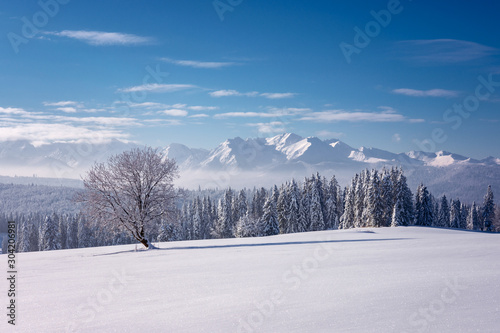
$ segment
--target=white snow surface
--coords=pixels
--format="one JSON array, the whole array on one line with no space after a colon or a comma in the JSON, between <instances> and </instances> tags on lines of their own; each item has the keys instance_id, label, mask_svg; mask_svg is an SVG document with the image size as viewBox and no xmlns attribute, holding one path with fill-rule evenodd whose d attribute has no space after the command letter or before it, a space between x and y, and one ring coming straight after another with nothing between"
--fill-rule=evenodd
<instances>
[{"instance_id":1,"label":"white snow surface","mask_svg":"<svg viewBox=\"0 0 500 333\"><path fill-rule=\"evenodd\" d=\"M312 332L498 332L500 328L500 235L454 230L412 227L343 230L283 235L269 237L160 243L160 249L134 252L135 245L18 254L17 319L15 328L8 324L4 313L0 328L2 332ZM2 307L6 313L8 281L1 278ZM0 260L7 266L7 256L1 255Z\"/></svg>"}]
</instances>

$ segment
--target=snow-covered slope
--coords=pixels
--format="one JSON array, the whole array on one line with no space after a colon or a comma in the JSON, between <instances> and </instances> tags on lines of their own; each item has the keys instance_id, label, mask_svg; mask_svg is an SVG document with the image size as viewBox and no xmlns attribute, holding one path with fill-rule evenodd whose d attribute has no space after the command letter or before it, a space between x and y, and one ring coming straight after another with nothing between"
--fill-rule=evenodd
<instances>
[{"instance_id":1,"label":"snow-covered slope","mask_svg":"<svg viewBox=\"0 0 500 333\"><path fill-rule=\"evenodd\" d=\"M0 332L164 332L287 332L382 332L386 333L417 332L498 332L498 319L500 315L500 260L500 235L452 230L409 227L365 230L346 230L292 234L261 238L216 240L161 243L159 250L133 252L134 245L18 254L17 319L15 330L3 319L0 324ZM8 290L7 279L1 278L0 290ZM6 307L7 295L2 291L1 302ZM0 255L1 261L6 262L6 255Z\"/></svg>"}]
</instances>

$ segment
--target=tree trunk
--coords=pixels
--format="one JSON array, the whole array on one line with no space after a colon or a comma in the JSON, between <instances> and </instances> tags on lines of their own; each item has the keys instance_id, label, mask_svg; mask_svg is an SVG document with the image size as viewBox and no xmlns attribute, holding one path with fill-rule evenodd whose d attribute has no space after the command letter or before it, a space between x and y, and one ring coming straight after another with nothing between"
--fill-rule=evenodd
<instances>
[{"instance_id":1,"label":"tree trunk","mask_svg":"<svg viewBox=\"0 0 500 333\"><path fill-rule=\"evenodd\" d=\"M150 245L147 239L143 238L142 240L139 241L147 248L145 249L148 249Z\"/></svg>"}]
</instances>

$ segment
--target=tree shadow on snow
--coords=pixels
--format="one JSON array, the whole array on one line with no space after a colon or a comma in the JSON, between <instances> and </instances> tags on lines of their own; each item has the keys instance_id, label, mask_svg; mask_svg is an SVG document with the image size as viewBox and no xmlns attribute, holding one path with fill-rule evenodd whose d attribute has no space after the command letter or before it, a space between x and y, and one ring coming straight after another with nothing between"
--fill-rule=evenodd
<instances>
[{"instance_id":1,"label":"tree shadow on snow","mask_svg":"<svg viewBox=\"0 0 500 333\"><path fill-rule=\"evenodd\" d=\"M212 245L202 246L185 246L162 248L158 250L179 250L202 249L230 248L249 247L272 246L295 245L319 244L334 243L364 242L377 241L384 241L407 240L412 238L391 238L389 239L365 239L343 240L329 240L307 241L293 241L289 242L267 243L239 244Z\"/></svg>"},{"instance_id":2,"label":"tree shadow on snow","mask_svg":"<svg viewBox=\"0 0 500 333\"><path fill-rule=\"evenodd\" d=\"M230 248L258 247L265 246L303 245L312 244L344 243L357 242L367 242L388 241L409 240L413 238L387 238L385 239L364 239L342 240L329 240L307 241L276 242L274 243L269 242L263 243L235 244L214 245L198 246L182 246L172 247L158 248L147 250L146 249L128 250L102 254L97 254L93 256L103 256L120 254L125 253L143 252L147 252L152 251L153 253L157 251L174 250L196 250L207 249Z\"/></svg>"}]
</instances>

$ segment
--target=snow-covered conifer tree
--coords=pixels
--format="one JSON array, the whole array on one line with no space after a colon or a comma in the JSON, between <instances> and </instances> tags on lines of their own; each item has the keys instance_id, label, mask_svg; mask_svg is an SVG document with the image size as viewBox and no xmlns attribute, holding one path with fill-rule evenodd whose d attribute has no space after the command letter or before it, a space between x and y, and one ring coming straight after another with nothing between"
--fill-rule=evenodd
<instances>
[{"instance_id":1,"label":"snow-covered conifer tree","mask_svg":"<svg viewBox=\"0 0 500 333\"><path fill-rule=\"evenodd\" d=\"M446 196L446 195L441 196L439 214L437 220L437 226L440 227L448 227L450 222L450 210Z\"/></svg>"},{"instance_id":2,"label":"snow-covered conifer tree","mask_svg":"<svg viewBox=\"0 0 500 333\"><path fill-rule=\"evenodd\" d=\"M474 231L480 230L479 220L477 208L477 207L475 200L469 210L469 212L467 218L467 229L470 230L476 230Z\"/></svg>"},{"instance_id":3,"label":"snow-covered conifer tree","mask_svg":"<svg viewBox=\"0 0 500 333\"><path fill-rule=\"evenodd\" d=\"M52 219L52 217L47 215L44 220L40 227L40 238L39 243L40 251L44 251L55 250L60 249L60 245L58 242L58 234L57 230L59 225Z\"/></svg>"},{"instance_id":4,"label":"snow-covered conifer tree","mask_svg":"<svg viewBox=\"0 0 500 333\"><path fill-rule=\"evenodd\" d=\"M75 216L69 216L67 222L67 248L70 249L77 248L78 246L78 225L77 220Z\"/></svg>"},{"instance_id":5,"label":"snow-covered conifer tree","mask_svg":"<svg viewBox=\"0 0 500 333\"><path fill-rule=\"evenodd\" d=\"M423 226L432 226L434 217L433 212L434 210L431 197L427 189L427 187L422 184L420 184L417 190L416 199L416 207L415 224Z\"/></svg>"},{"instance_id":6,"label":"snow-covered conifer tree","mask_svg":"<svg viewBox=\"0 0 500 333\"><path fill-rule=\"evenodd\" d=\"M280 188L278 192L277 204L276 205L278 220L279 229L279 233L283 234L285 233L289 233L291 228L289 226L289 201L290 203L288 192L287 184L283 184Z\"/></svg>"},{"instance_id":7,"label":"snow-covered conifer tree","mask_svg":"<svg viewBox=\"0 0 500 333\"><path fill-rule=\"evenodd\" d=\"M277 208L276 207L276 198L278 195L276 185L268 197L265 202L263 211L263 215L260 221L260 228L262 235L266 236L275 235L279 234L280 230L279 229Z\"/></svg>"},{"instance_id":8,"label":"snow-covered conifer tree","mask_svg":"<svg viewBox=\"0 0 500 333\"><path fill-rule=\"evenodd\" d=\"M461 222L461 205L460 200L456 199L457 200L452 200L450 206L450 227L453 228L460 228Z\"/></svg>"},{"instance_id":9,"label":"snow-covered conifer tree","mask_svg":"<svg viewBox=\"0 0 500 333\"><path fill-rule=\"evenodd\" d=\"M310 224L309 231L318 231L325 230L325 225L321 203L321 199L320 194L318 183L313 183L311 190L310 213Z\"/></svg>"},{"instance_id":10,"label":"snow-covered conifer tree","mask_svg":"<svg viewBox=\"0 0 500 333\"><path fill-rule=\"evenodd\" d=\"M493 222L495 218L495 208L493 191L492 190L491 185L489 185L487 189L487 192L484 198L484 201L482 209L482 218L484 227L484 231L491 232L493 226Z\"/></svg>"}]
</instances>

